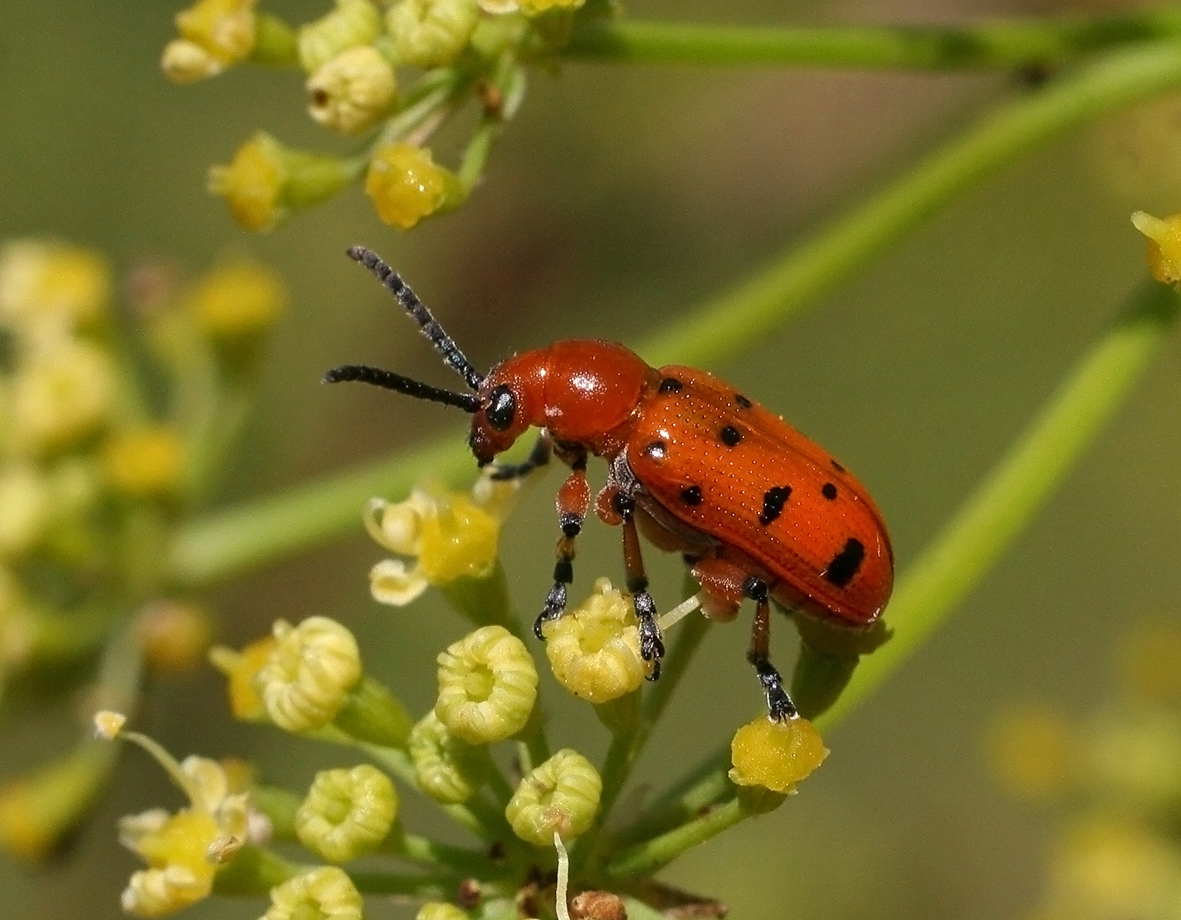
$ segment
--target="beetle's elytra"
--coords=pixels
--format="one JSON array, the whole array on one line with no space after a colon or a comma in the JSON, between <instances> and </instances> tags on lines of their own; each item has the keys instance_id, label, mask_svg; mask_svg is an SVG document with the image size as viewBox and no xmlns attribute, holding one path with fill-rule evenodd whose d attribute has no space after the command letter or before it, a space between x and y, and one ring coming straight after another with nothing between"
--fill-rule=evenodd
<instances>
[{"instance_id":1,"label":"beetle's elytra","mask_svg":"<svg viewBox=\"0 0 1181 920\"><path fill-rule=\"evenodd\" d=\"M499 478L523 475L556 455L572 469L556 496L560 529L553 583L534 628L540 639L544 624L563 615L573 574L574 545L592 502L585 469L590 454L608 462L608 478L594 505L602 521L622 527L627 590L633 595L644 659L654 663L652 679L657 678L664 648L640 553L639 530L659 549L681 553L703 591L705 612L715 618L732 619L744 598L757 602L748 659L758 672L772 719L794 718L797 713L769 656L769 600L812 616L831 617L854 627L873 623L888 602L893 582L893 557L883 518L860 482L821 447L727 383L703 371L677 365L654 369L621 344L568 339L508 358L481 376L401 278L372 251L356 246L348 254L371 270L407 311L473 393L450 392L382 369L349 365L328 371L326 382L357 380L466 410L472 415L469 444L480 466L490 463L530 428L541 429L536 448L526 462L498 469Z\"/></svg>"}]
</instances>

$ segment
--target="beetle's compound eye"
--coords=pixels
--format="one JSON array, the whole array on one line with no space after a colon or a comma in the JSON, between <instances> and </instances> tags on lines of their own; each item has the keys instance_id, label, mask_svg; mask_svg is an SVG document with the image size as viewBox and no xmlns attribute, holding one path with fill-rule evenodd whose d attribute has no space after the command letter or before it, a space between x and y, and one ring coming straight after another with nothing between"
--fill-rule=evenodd
<instances>
[{"instance_id":1,"label":"beetle's compound eye","mask_svg":"<svg viewBox=\"0 0 1181 920\"><path fill-rule=\"evenodd\" d=\"M490 427L498 431L505 431L513 424L515 412L515 400L512 392L507 385L502 384L494 389L490 395L490 400L485 413Z\"/></svg>"}]
</instances>

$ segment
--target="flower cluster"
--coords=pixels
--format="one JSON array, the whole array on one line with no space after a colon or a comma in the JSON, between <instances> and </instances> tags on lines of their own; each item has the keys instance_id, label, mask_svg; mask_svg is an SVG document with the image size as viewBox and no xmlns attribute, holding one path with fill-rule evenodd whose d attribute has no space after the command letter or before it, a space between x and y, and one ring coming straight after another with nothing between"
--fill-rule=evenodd
<instances>
[{"instance_id":1,"label":"flower cluster","mask_svg":"<svg viewBox=\"0 0 1181 920\"><path fill-rule=\"evenodd\" d=\"M221 440L208 437L215 427L231 437L234 426L222 412L231 389L238 394L251 377L259 344L284 306L284 289L270 272L248 261L226 264L187 284L164 265L142 265L117 285L111 266L95 251L62 242L28 239L0 244L0 692L21 689L34 693L50 672L55 684L90 674L95 657L106 656L118 686L104 684L93 691L133 698L141 662L176 671L201 663L212 627L203 605L170 591L164 551L168 536L194 508L209 486ZM85 742L73 754L0 787L0 847L30 858L45 857L82 813L112 764Z\"/></svg>"},{"instance_id":2,"label":"flower cluster","mask_svg":"<svg viewBox=\"0 0 1181 920\"><path fill-rule=\"evenodd\" d=\"M1175 619L1144 623L1126 639L1119 656L1122 687L1109 704L1085 720L1073 720L1053 708L1028 705L1013 709L997 719L990 742L996 772L1006 786L1031 801L1062 808L1050 855L1043 901L1035 916L1049 920L1111 920L1128 917L1157 920L1176 917L1181 901L1181 846L1177 833L1181 811L1181 624Z\"/></svg>"},{"instance_id":3,"label":"flower cluster","mask_svg":"<svg viewBox=\"0 0 1181 920\"><path fill-rule=\"evenodd\" d=\"M639 693L652 669L642 658L632 599L600 578L588 599L545 628L551 673L567 692L590 703L613 736L601 766L573 747L552 750L541 710L542 681L533 654L511 611L498 558L501 525L515 501L523 479L498 480L485 473L468 493L421 487L400 503L374 498L364 510L365 525L377 543L404 558L379 561L369 578L374 599L403 608L434 588L475 626L438 653L435 704L415 721L393 691L365 667L357 641L343 624L323 616L274 624L271 635L238 650L216 647L209 656L227 678L234 715L363 752L364 760L320 771L301 794L255 782L245 790L248 814L257 813L266 832L214 850L229 857L196 873L178 854L210 853L216 808L204 808L202 823L157 817L161 827L185 827L186 843L170 838L167 860L141 844L134 847L157 873L177 875L181 867L197 875L200 884L158 886L132 902L135 912L158 914L213 893L270 894L269 920L298 915L360 917L364 894L395 891L423 901L420 918L484 915L618 917L627 914L627 899L616 892L654 852L666 852L668 834L684 848L716 831L686 834L677 802L652 809L610 838L601 831L657 711ZM737 732L732 745L732 769L718 762L713 796L698 799L702 810L724 805L739 818L775 808L828 754L807 719L772 722L764 714ZM417 834L399 819L402 794L418 794L435 803L475 839L475 846L454 846ZM666 631L679 621L698 631L707 623L693 598L661 620ZM287 861L272 845L298 843L323 864L310 869ZM349 863L370 856L366 872L352 874ZM660 687L669 688L680 670L672 667ZM632 841L622 852L611 844L616 838ZM129 891L144 888L134 877Z\"/></svg>"},{"instance_id":4,"label":"flower cluster","mask_svg":"<svg viewBox=\"0 0 1181 920\"><path fill-rule=\"evenodd\" d=\"M179 37L165 47L161 68L173 82L186 83L211 77L243 61L286 67L303 73L307 112L315 122L339 134L367 138L363 151L346 157L288 148L271 136L260 132L240 146L230 163L210 170L209 189L224 198L236 222L253 231L270 230L291 214L319 202L360 178L382 221L405 230L463 203L479 178L495 131L520 106L526 66L553 54L579 20L612 14L610 0L339 0L322 17L295 27L257 9L257 0L200 0L176 16ZM456 116L469 100L479 109L480 117L456 172L436 163L427 143L437 129Z\"/></svg>"}]
</instances>

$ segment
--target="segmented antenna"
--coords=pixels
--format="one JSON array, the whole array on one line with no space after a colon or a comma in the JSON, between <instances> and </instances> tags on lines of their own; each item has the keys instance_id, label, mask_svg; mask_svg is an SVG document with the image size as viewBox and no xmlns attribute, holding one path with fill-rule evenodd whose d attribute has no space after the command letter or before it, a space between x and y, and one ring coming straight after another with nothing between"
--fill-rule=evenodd
<instances>
[{"instance_id":1,"label":"segmented antenna","mask_svg":"<svg viewBox=\"0 0 1181 920\"><path fill-rule=\"evenodd\" d=\"M348 256L368 268L383 284L418 324L423 333L442 356L446 364L458 373L473 391L478 391L485 377L476 371L458 347L412 290L390 266L371 250L361 246L354 246L347 250ZM387 385L378 382L379 387ZM400 389L395 385L390 389Z\"/></svg>"},{"instance_id":2,"label":"segmented antenna","mask_svg":"<svg viewBox=\"0 0 1181 920\"><path fill-rule=\"evenodd\" d=\"M330 383L357 381L392 390L417 398L428 400L459 408L469 413L475 413L480 407L479 399L471 394L455 392L432 386L390 371L366 366L349 365L331 369L324 375L323 382Z\"/></svg>"}]
</instances>

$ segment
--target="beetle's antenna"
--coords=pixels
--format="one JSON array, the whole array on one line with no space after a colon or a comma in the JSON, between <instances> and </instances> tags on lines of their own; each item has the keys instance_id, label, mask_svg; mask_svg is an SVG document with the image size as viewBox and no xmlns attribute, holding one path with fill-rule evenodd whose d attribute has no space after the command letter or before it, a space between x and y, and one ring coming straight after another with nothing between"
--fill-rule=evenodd
<instances>
[{"instance_id":1,"label":"beetle's antenna","mask_svg":"<svg viewBox=\"0 0 1181 920\"><path fill-rule=\"evenodd\" d=\"M442 356L446 364L461 375L471 390L478 391L484 380L483 375L476 371L455 343L411 289L391 267L371 250L361 246L354 246L347 250L348 256L368 268L384 285L416 322L435 348Z\"/></svg>"},{"instance_id":2,"label":"beetle's antenna","mask_svg":"<svg viewBox=\"0 0 1181 920\"><path fill-rule=\"evenodd\" d=\"M392 390L417 398L444 404L462 409L469 413L476 413L480 406L479 398L471 394L454 392L429 385L387 370L365 366L348 365L329 370L323 377L323 382L330 383L357 381Z\"/></svg>"}]
</instances>

